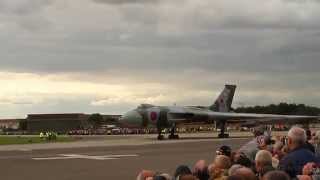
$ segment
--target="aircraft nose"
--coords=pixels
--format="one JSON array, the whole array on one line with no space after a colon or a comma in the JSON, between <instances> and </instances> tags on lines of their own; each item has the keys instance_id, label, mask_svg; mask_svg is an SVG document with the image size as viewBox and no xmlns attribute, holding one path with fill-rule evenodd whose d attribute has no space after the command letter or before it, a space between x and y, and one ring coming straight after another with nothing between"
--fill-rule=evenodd
<instances>
[{"instance_id":1,"label":"aircraft nose","mask_svg":"<svg viewBox=\"0 0 320 180\"><path fill-rule=\"evenodd\" d=\"M130 111L126 113L122 116L120 117L119 121L121 125L121 126L128 127L137 127L141 126L143 118L142 117L136 110L131 110L133 111Z\"/></svg>"}]
</instances>

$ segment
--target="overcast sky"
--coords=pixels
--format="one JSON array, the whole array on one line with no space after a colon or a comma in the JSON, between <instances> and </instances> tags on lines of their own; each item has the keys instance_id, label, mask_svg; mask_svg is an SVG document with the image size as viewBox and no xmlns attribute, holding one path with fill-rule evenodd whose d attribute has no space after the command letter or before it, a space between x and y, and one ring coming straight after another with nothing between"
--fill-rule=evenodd
<instances>
[{"instance_id":1,"label":"overcast sky","mask_svg":"<svg viewBox=\"0 0 320 180\"><path fill-rule=\"evenodd\" d=\"M121 114L141 103L148 103L164 105L210 105L226 83L238 84L233 106L263 105L282 102L297 103L320 106L320 1L315 0L193 0L15 0L0 0L0 118L24 117L29 113L67 113L74 112L114 114Z\"/></svg>"}]
</instances>

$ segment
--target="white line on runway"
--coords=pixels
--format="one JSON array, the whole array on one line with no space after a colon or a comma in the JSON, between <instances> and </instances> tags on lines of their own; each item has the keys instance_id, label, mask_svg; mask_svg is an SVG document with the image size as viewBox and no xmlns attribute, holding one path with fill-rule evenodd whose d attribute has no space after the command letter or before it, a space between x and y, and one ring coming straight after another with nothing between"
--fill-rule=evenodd
<instances>
[{"instance_id":1,"label":"white line on runway","mask_svg":"<svg viewBox=\"0 0 320 180\"><path fill-rule=\"evenodd\" d=\"M139 156L137 154L119 155L104 155L100 156L94 155L90 155L72 154L60 154L56 157L36 157L31 159L36 160L56 160L73 159L81 159L98 160L106 160L119 159L123 157L135 157Z\"/></svg>"}]
</instances>

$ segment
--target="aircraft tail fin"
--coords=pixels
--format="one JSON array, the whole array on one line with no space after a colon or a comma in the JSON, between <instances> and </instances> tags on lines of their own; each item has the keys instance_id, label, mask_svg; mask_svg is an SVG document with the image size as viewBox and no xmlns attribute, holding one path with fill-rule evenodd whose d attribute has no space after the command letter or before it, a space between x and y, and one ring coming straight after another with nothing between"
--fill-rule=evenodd
<instances>
[{"instance_id":1,"label":"aircraft tail fin","mask_svg":"<svg viewBox=\"0 0 320 180\"><path fill-rule=\"evenodd\" d=\"M214 104L213 104L209 107L210 109L211 110L219 112L228 112L230 111L233 99L236 88L236 85L225 85L225 87L224 89L215 101Z\"/></svg>"}]
</instances>

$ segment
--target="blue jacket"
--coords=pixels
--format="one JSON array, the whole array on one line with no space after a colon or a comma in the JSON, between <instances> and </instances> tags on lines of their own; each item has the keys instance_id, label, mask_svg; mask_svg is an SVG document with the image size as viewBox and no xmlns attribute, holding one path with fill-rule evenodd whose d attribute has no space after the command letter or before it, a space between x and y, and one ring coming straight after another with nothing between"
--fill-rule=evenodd
<instances>
[{"instance_id":1,"label":"blue jacket","mask_svg":"<svg viewBox=\"0 0 320 180\"><path fill-rule=\"evenodd\" d=\"M280 170L282 170L286 172L293 178L297 176L297 175L301 175L302 173L303 166L309 162L313 162L317 163L318 162L314 154L309 150L303 147L299 148L298 148L292 151L280 160L279 166Z\"/></svg>"}]
</instances>

